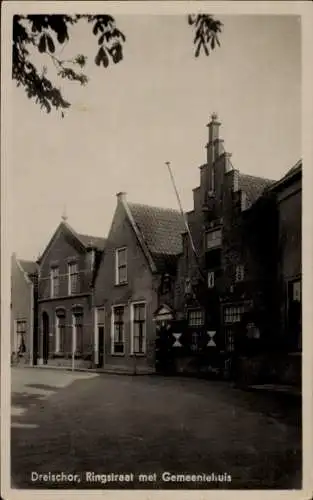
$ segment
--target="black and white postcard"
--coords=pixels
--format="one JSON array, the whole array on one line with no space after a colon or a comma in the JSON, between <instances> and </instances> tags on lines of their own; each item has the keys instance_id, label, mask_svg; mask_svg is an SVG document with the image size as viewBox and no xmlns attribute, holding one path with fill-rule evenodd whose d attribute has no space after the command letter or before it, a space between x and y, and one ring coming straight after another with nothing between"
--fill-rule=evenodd
<instances>
[{"instance_id":1,"label":"black and white postcard","mask_svg":"<svg viewBox=\"0 0 313 500\"><path fill-rule=\"evenodd\" d=\"M102 494L108 497L161 498L279 498L309 499L313 492L312 469L312 299L313 215L312 198L312 2L251 2L7 2L2 2L1 320L1 486L3 499Z\"/></svg>"}]
</instances>

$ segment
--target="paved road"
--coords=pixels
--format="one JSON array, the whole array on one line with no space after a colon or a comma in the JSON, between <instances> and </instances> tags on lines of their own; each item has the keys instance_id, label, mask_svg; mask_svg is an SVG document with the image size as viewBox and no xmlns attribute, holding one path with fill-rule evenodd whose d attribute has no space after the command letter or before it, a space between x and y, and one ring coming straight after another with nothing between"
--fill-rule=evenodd
<instances>
[{"instance_id":1,"label":"paved road","mask_svg":"<svg viewBox=\"0 0 313 500\"><path fill-rule=\"evenodd\" d=\"M66 488L116 488L300 488L301 448L299 403L273 398L232 388L224 382L150 376L129 376L62 372L48 369L12 368L12 435L11 461L12 479L18 488ZM49 473L64 473L57 478L48 477L32 482L32 473ZM98 477L85 475L87 471L97 473ZM145 477L138 474L152 474ZM109 474L121 474L115 477Z\"/></svg>"}]
</instances>

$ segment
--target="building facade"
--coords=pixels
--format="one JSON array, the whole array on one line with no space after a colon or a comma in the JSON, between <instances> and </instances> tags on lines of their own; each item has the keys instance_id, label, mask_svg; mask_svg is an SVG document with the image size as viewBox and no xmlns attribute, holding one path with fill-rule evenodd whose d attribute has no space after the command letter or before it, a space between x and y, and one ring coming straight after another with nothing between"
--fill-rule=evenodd
<instances>
[{"instance_id":1,"label":"building facade","mask_svg":"<svg viewBox=\"0 0 313 500\"><path fill-rule=\"evenodd\" d=\"M63 219L38 261L39 270L38 301L38 334L36 358L39 364L68 366L72 364L76 366L93 366L94 360L93 316L92 311L92 287L94 276L104 252L105 240L101 238L79 234Z\"/></svg>"},{"instance_id":2,"label":"building facade","mask_svg":"<svg viewBox=\"0 0 313 500\"><path fill-rule=\"evenodd\" d=\"M12 362L16 361L31 365L34 363L34 353L35 333L37 330L37 294L38 272L37 264L35 262L18 259L15 253L11 258L11 356Z\"/></svg>"},{"instance_id":3,"label":"building facade","mask_svg":"<svg viewBox=\"0 0 313 500\"><path fill-rule=\"evenodd\" d=\"M175 306L184 320L189 339L193 344L189 358L190 366L201 368L198 361L201 359L204 368L211 364L212 368L226 372L239 348L238 344L241 333L248 327L255 338L263 338L269 334L269 325L264 323L263 318L273 316L274 303L273 272L276 262L274 254L270 255L263 249L270 244L273 248L276 232L275 203L268 191L274 181L241 173L232 166L230 154L226 152L219 131L220 125L215 114L208 125L207 162L200 166L200 186L193 190L194 200L194 209L187 213L188 222L195 249L194 253L188 233L183 234L183 253L179 263L176 289Z\"/></svg>"},{"instance_id":4,"label":"building facade","mask_svg":"<svg viewBox=\"0 0 313 500\"><path fill-rule=\"evenodd\" d=\"M174 283L177 257L181 251L181 233L185 227L182 215L175 210L147 206L128 202L125 193L118 193L117 198L117 205L106 244L106 252L95 281L94 300L96 355L103 367L115 371L124 371L134 373L155 371L156 359L155 360L156 334L155 315L164 302L166 308L172 308L174 299Z\"/></svg>"}]
</instances>

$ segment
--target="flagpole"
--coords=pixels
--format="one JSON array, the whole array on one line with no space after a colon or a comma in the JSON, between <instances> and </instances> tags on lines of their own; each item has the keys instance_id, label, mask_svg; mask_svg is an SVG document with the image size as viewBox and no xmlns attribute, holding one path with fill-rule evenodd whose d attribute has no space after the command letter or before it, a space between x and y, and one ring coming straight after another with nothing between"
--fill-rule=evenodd
<instances>
[{"instance_id":1,"label":"flagpole","mask_svg":"<svg viewBox=\"0 0 313 500\"><path fill-rule=\"evenodd\" d=\"M166 166L167 165L176 196L181 213L185 224L192 248L200 274L203 280L206 281L206 279L201 269L200 262L199 264L199 259L193 240L191 233L186 215L183 209L178 191L176 186L174 177L172 171L171 166L169 161L165 162Z\"/></svg>"}]
</instances>

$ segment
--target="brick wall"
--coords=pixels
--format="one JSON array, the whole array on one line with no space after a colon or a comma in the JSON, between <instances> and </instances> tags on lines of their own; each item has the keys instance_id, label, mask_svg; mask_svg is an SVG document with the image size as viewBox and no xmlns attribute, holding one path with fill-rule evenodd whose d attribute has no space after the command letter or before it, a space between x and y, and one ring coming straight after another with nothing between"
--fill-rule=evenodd
<instances>
[{"instance_id":1,"label":"brick wall","mask_svg":"<svg viewBox=\"0 0 313 500\"><path fill-rule=\"evenodd\" d=\"M123 204L119 201L114 215L106 246L106 255L102 262L95 282L94 301L94 307L105 306L105 364L128 367L131 371L135 366L140 367L148 366L154 368L155 326L153 320L153 315L158 306L158 291L160 284L160 278L152 274L147 260L140 246L136 236L127 217ZM132 355L130 343L131 331L130 316L132 302L146 302L146 328L147 338L146 355L136 357L136 361ZM115 304L125 306L124 325L125 346L123 355L117 354L111 354L111 336L112 308ZM116 248L127 247L127 284L115 285L115 254Z\"/></svg>"}]
</instances>

